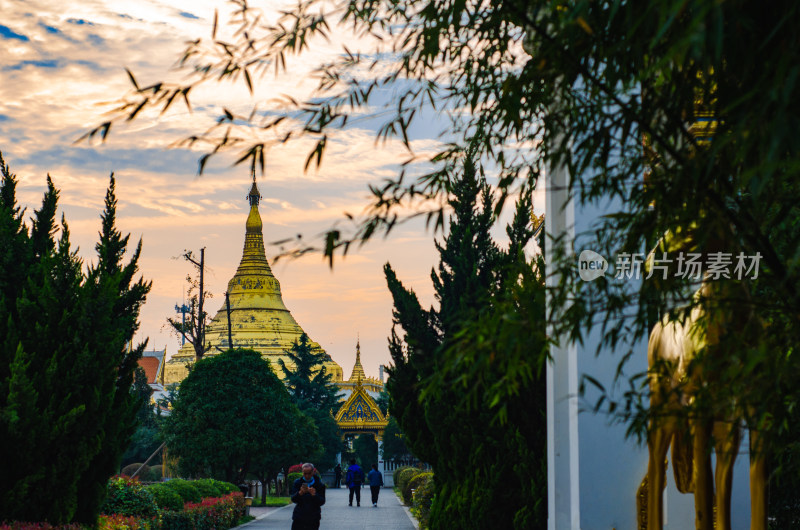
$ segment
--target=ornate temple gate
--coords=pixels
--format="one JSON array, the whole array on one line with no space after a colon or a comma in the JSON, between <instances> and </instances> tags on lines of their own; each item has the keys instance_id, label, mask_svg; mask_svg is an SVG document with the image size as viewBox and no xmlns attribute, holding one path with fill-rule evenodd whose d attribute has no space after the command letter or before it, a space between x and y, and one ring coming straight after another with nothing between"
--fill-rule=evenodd
<instances>
[{"instance_id":1,"label":"ornate temple gate","mask_svg":"<svg viewBox=\"0 0 800 530\"><path fill-rule=\"evenodd\" d=\"M345 439L351 436L357 436L361 434L372 434L378 444L378 468L384 476L384 482L386 486L393 486L391 475L387 475L386 463L382 456L383 450L383 434L388 422L387 418L383 415L374 399L365 390L359 377L351 394L336 414L335 418L341 432Z\"/></svg>"}]
</instances>

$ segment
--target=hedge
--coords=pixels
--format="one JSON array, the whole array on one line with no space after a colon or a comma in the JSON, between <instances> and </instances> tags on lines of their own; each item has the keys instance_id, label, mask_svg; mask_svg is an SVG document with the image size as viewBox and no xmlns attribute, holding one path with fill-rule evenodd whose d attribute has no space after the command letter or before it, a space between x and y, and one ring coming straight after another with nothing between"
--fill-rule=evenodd
<instances>
[{"instance_id":1,"label":"hedge","mask_svg":"<svg viewBox=\"0 0 800 530\"><path fill-rule=\"evenodd\" d=\"M396 487L397 486L399 481L399 477L400 473L407 469L413 469L412 467L408 466L404 466L398 468L394 470L393 475L393 483Z\"/></svg>"},{"instance_id":2,"label":"hedge","mask_svg":"<svg viewBox=\"0 0 800 530\"><path fill-rule=\"evenodd\" d=\"M423 472L418 468L411 467L403 470L399 473L398 479L395 483L395 486L402 491L404 490L408 482L415 476Z\"/></svg>"},{"instance_id":3,"label":"hedge","mask_svg":"<svg viewBox=\"0 0 800 530\"><path fill-rule=\"evenodd\" d=\"M429 528L430 511L434 495L434 478L432 473L423 473L414 478L420 479L413 494L413 504L414 512L420 522L420 527L424 529Z\"/></svg>"},{"instance_id":4,"label":"hedge","mask_svg":"<svg viewBox=\"0 0 800 530\"><path fill-rule=\"evenodd\" d=\"M98 521L98 530L153 530L158 528L158 522L157 518L148 519L132 516L128 516L117 514L112 515L101 515Z\"/></svg>"},{"instance_id":5,"label":"hedge","mask_svg":"<svg viewBox=\"0 0 800 530\"><path fill-rule=\"evenodd\" d=\"M150 507L155 510L152 514L130 515L115 513L100 515L98 522L98 530L222 530L235 527L245 514L245 499L241 492L237 491L216 497L205 498L198 502L183 503L182 498L164 483L144 487L135 479L116 476L109 481L109 489L117 496L104 506L123 505L123 509L129 509L134 506L143 498L148 498L152 501ZM48 523L11 522L0 524L0 530L86 530L80 524L54 526ZM213 485L223 489L237 489L232 484L212 480ZM171 498L172 502L157 508L154 498ZM189 482L175 479L178 487L188 491Z\"/></svg>"},{"instance_id":6,"label":"hedge","mask_svg":"<svg viewBox=\"0 0 800 530\"><path fill-rule=\"evenodd\" d=\"M153 497L157 506L162 509L181 511L184 505L184 502L181 496L171 488L163 483L148 485L147 489Z\"/></svg>"},{"instance_id":7,"label":"hedge","mask_svg":"<svg viewBox=\"0 0 800 530\"><path fill-rule=\"evenodd\" d=\"M187 503L183 512L166 511L162 513L160 530L220 530L234 527L245 514L245 501L241 492L234 492L223 497L203 499L201 503Z\"/></svg>"},{"instance_id":8,"label":"hedge","mask_svg":"<svg viewBox=\"0 0 800 530\"><path fill-rule=\"evenodd\" d=\"M302 473L289 473L287 479L287 486L291 494L291 488L292 488L295 481L303 476Z\"/></svg>"},{"instance_id":9,"label":"hedge","mask_svg":"<svg viewBox=\"0 0 800 530\"><path fill-rule=\"evenodd\" d=\"M201 479L201 480L212 483L218 488L220 492L220 496L224 496L230 493L240 492L240 490L237 486L233 484L228 482L211 479Z\"/></svg>"},{"instance_id":10,"label":"hedge","mask_svg":"<svg viewBox=\"0 0 800 530\"><path fill-rule=\"evenodd\" d=\"M0 530L83 530L82 526L76 523L72 524L63 524L54 526L47 522L41 523L28 523L21 521L13 521L9 523L0 523Z\"/></svg>"},{"instance_id":11,"label":"hedge","mask_svg":"<svg viewBox=\"0 0 800 530\"><path fill-rule=\"evenodd\" d=\"M142 517L149 517L157 515L158 508L152 495L136 478L132 479L126 476L115 476L110 479L107 485L107 496L101 508L101 513L107 515L118 515Z\"/></svg>"},{"instance_id":12,"label":"hedge","mask_svg":"<svg viewBox=\"0 0 800 530\"><path fill-rule=\"evenodd\" d=\"M200 493L201 498L214 497L219 497L223 495L223 493L213 480L205 479L200 479L192 481L192 485L196 487Z\"/></svg>"},{"instance_id":13,"label":"hedge","mask_svg":"<svg viewBox=\"0 0 800 530\"><path fill-rule=\"evenodd\" d=\"M179 495L180 495L184 502L200 502L202 497L198 488L194 486L192 482L183 479L179 479L172 479L163 483Z\"/></svg>"},{"instance_id":14,"label":"hedge","mask_svg":"<svg viewBox=\"0 0 800 530\"><path fill-rule=\"evenodd\" d=\"M401 489L404 503L408 505L411 505L413 501L412 494L412 490L416 490L424 480L430 480L433 474L429 472L419 472L406 482L405 486Z\"/></svg>"}]
</instances>

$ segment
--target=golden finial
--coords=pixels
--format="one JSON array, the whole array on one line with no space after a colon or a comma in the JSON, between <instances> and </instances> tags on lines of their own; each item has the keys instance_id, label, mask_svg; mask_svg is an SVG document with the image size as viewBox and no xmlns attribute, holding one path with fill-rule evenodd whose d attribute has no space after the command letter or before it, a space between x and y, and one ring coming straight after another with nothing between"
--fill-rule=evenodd
<instances>
[{"instance_id":1,"label":"golden finial","mask_svg":"<svg viewBox=\"0 0 800 530\"><path fill-rule=\"evenodd\" d=\"M254 167L251 172L252 174L252 180L253 180L251 189L248 195L248 198L250 206L258 206L260 198L262 198L257 187L256 180L256 175Z\"/></svg>"},{"instance_id":2,"label":"golden finial","mask_svg":"<svg viewBox=\"0 0 800 530\"><path fill-rule=\"evenodd\" d=\"M360 382L362 379L366 379L366 375L362 366L360 356L360 336L357 340L356 355L356 360L351 374L350 381L356 382L356 381Z\"/></svg>"}]
</instances>

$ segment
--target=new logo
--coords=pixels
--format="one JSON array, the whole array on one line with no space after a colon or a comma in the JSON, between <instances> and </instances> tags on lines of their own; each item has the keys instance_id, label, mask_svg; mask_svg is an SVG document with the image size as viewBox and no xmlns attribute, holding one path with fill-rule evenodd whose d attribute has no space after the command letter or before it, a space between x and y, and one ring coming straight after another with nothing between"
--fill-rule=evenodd
<instances>
[{"instance_id":1,"label":"new logo","mask_svg":"<svg viewBox=\"0 0 800 530\"><path fill-rule=\"evenodd\" d=\"M592 281L604 275L608 268L608 262L603 256L591 250L584 250L579 254L578 265L578 272L582 280L587 281Z\"/></svg>"}]
</instances>

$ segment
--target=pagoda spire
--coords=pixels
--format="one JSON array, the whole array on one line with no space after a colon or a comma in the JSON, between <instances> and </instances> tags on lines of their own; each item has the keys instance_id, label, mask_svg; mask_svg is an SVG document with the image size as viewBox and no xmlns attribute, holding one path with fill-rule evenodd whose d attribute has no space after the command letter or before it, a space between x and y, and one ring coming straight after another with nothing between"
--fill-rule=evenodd
<instances>
[{"instance_id":1,"label":"pagoda spire","mask_svg":"<svg viewBox=\"0 0 800 530\"><path fill-rule=\"evenodd\" d=\"M357 339L356 356L356 361L349 381L360 381L366 379L366 375L361 362L360 355L360 338Z\"/></svg>"},{"instance_id":2,"label":"pagoda spire","mask_svg":"<svg viewBox=\"0 0 800 530\"><path fill-rule=\"evenodd\" d=\"M258 206L262 197L257 187L255 171L253 170L251 174L253 180L252 185L247 197L250 207L250 211L246 221L246 229L244 246L241 260L235 275L230 281L228 290L231 295L231 305L237 305L242 301L238 299L247 292L253 293L255 288L267 297L261 301L268 307L286 310L281 297L279 284L272 272L266 256L265 247L263 239L263 225ZM256 300L250 300L247 305L251 305Z\"/></svg>"}]
</instances>

